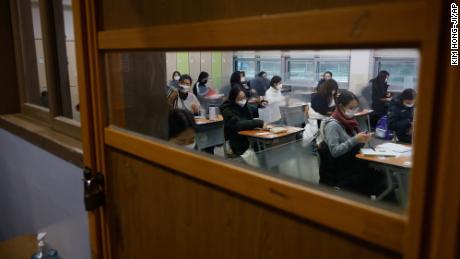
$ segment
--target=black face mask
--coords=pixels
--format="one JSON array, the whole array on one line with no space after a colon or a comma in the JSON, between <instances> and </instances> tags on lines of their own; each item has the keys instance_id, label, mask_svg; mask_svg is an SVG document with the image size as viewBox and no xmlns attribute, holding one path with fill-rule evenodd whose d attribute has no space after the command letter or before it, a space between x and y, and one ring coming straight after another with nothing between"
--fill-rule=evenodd
<instances>
[{"instance_id":1,"label":"black face mask","mask_svg":"<svg viewBox=\"0 0 460 259\"><path fill-rule=\"evenodd\" d=\"M205 80L200 83L205 84L208 82L208 81L209 80Z\"/></svg>"}]
</instances>

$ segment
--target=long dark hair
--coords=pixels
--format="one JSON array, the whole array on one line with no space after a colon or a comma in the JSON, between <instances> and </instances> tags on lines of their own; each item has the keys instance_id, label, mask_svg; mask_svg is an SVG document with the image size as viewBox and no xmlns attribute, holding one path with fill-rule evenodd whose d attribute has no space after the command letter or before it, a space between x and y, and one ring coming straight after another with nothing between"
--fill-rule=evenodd
<instances>
[{"instance_id":1,"label":"long dark hair","mask_svg":"<svg viewBox=\"0 0 460 259\"><path fill-rule=\"evenodd\" d=\"M388 85L385 81L388 76L390 75L388 71L384 70L380 70L376 78L371 79L371 82L379 87L387 87Z\"/></svg>"},{"instance_id":2,"label":"long dark hair","mask_svg":"<svg viewBox=\"0 0 460 259\"><path fill-rule=\"evenodd\" d=\"M406 89L399 95L399 99L398 100L400 104L402 104L404 100L414 100L416 95L416 91L413 89Z\"/></svg>"},{"instance_id":3,"label":"long dark hair","mask_svg":"<svg viewBox=\"0 0 460 259\"><path fill-rule=\"evenodd\" d=\"M172 74L172 79L174 82L174 77L176 74L179 75L180 78L181 74L180 72L176 70L176 72L175 70Z\"/></svg>"},{"instance_id":4,"label":"long dark hair","mask_svg":"<svg viewBox=\"0 0 460 259\"><path fill-rule=\"evenodd\" d=\"M197 88L199 84L200 84L202 80L209 77L209 74L207 72L203 71L199 74L198 78L193 87L193 92L196 96L198 93Z\"/></svg>"},{"instance_id":5,"label":"long dark hair","mask_svg":"<svg viewBox=\"0 0 460 259\"><path fill-rule=\"evenodd\" d=\"M279 76L273 76L270 82L270 86L274 88L275 88L275 85L282 81L282 78Z\"/></svg>"},{"instance_id":6,"label":"long dark hair","mask_svg":"<svg viewBox=\"0 0 460 259\"><path fill-rule=\"evenodd\" d=\"M235 85L236 86L232 86L230 91L228 99L231 104L235 104L236 103L235 101L239 93L243 91L240 87Z\"/></svg>"},{"instance_id":7,"label":"long dark hair","mask_svg":"<svg viewBox=\"0 0 460 259\"><path fill-rule=\"evenodd\" d=\"M177 136L189 128L191 128L195 129L196 124L195 123L194 117L192 113L186 110L180 109L175 109L169 114L168 121L169 126L168 131L168 139L170 139Z\"/></svg>"},{"instance_id":8,"label":"long dark hair","mask_svg":"<svg viewBox=\"0 0 460 259\"><path fill-rule=\"evenodd\" d=\"M322 97L327 99L329 103L333 100L330 98L336 98L338 90L338 84L334 79L330 79L325 81L320 85L319 86L318 91L318 95L322 96ZM332 92L335 91L335 93L333 96Z\"/></svg>"},{"instance_id":9,"label":"long dark hair","mask_svg":"<svg viewBox=\"0 0 460 259\"><path fill-rule=\"evenodd\" d=\"M230 79L230 85L232 86L237 85L241 85L241 76L242 72L240 71L234 71L231 76Z\"/></svg>"},{"instance_id":10,"label":"long dark hair","mask_svg":"<svg viewBox=\"0 0 460 259\"><path fill-rule=\"evenodd\" d=\"M359 104L359 100L355 94L350 91L346 90L342 90L340 95L337 99L337 108L340 104L344 107L350 103L351 101L356 100Z\"/></svg>"}]
</instances>

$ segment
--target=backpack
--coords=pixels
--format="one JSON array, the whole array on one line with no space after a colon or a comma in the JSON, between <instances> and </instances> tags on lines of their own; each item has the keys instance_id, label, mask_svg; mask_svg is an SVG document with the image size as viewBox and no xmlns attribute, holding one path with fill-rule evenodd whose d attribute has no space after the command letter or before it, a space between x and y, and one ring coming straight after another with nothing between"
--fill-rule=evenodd
<instances>
[{"instance_id":1,"label":"backpack","mask_svg":"<svg viewBox=\"0 0 460 259\"><path fill-rule=\"evenodd\" d=\"M378 120L375 131L375 136L378 138L382 139L389 140L393 139L393 134L390 129L389 131L388 124L388 117L389 116L385 115Z\"/></svg>"}]
</instances>

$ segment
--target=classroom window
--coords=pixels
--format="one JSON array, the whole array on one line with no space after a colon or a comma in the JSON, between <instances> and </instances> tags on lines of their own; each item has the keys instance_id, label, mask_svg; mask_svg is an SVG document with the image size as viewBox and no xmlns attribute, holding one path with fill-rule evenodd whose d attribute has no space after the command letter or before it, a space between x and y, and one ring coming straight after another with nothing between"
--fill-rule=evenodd
<instances>
[{"instance_id":1,"label":"classroom window","mask_svg":"<svg viewBox=\"0 0 460 259\"><path fill-rule=\"evenodd\" d=\"M305 61L301 60L288 60L287 63L287 80L292 81L304 81L313 83L316 80L315 65L313 60L307 61L306 59Z\"/></svg>"},{"instance_id":2,"label":"classroom window","mask_svg":"<svg viewBox=\"0 0 460 259\"><path fill-rule=\"evenodd\" d=\"M15 15L12 16L15 39L15 45L18 63L18 73L20 80L22 112L48 123L50 127L76 138L81 138L80 131L78 105L78 88L76 66L76 58L74 38L74 30L71 1L67 0L52 1L34 0L20 0L12 2Z\"/></svg>"},{"instance_id":3,"label":"classroom window","mask_svg":"<svg viewBox=\"0 0 460 259\"><path fill-rule=\"evenodd\" d=\"M279 60L260 60L260 67L259 72L261 71L265 71L267 74L268 78L271 78L276 75L280 76L281 75L281 61Z\"/></svg>"},{"instance_id":4,"label":"classroom window","mask_svg":"<svg viewBox=\"0 0 460 259\"><path fill-rule=\"evenodd\" d=\"M401 91L405 89L410 88L415 89L417 82L417 74L418 68L416 58L404 59L380 58L376 58L376 75L380 70L385 70L389 72L390 76L388 82L390 86L389 89L393 91Z\"/></svg>"},{"instance_id":5,"label":"classroom window","mask_svg":"<svg viewBox=\"0 0 460 259\"><path fill-rule=\"evenodd\" d=\"M333 76L334 79L339 83L343 85L348 85L349 79L349 74L350 62L348 61L318 61L318 78L320 78L324 72L328 71L332 72Z\"/></svg>"},{"instance_id":6,"label":"classroom window","mask_svg":"<svg viewBox=\"0 0 460 259\"><path fill-rule=\"evenodd\" d=\"M47 108L49 108L46 71L46 58L43 43L42 19L39 7L39 1L29 0L24 0L22 3L21 15L24 17L22 23L22 36L21 41L24 51L21 62L24 67L24 102L30 103L36 105Z\"/></svg>"},{"instance_id":7,"label":"classroom window","mask_svg":"<svg viewBox=\"0 0 460 259\"><path fill-rule=\"evenodd\" d=\"M252 168L257 172L308 186L322 186L340 195L351 192L358 194L370 201L374 200L399 207L406 207L411 162L412 146L399 143L411 143L413 128L393 128L386 133L377 130L378 138L370 137L365 146L356 145L343 153L332 143L326 143L337 139L329 139L319 125L330 122L329 117L336 108L333 104L326 105L329 113L320 114L312 112L311 91L281 91L281 95L271 96L264 87L268 80L252 80L249 88L232 88L249 91L237 93L244 106L229 98L230 86L227 92L215 91L210 81L195 93L185 87L173 90L165 88L163 84L178 66L169 64L166 60L172 53L143 51L125 52L110 51L105 54L105 79L108 83L109 123L115 127L127 129L172 145L180 145L190 151L209 155L224 162ZM362 75L350 73L350 59L298 58L236 58L237 54L229 52L224 55L235 57L233 66L226 66L222 55L221 66L212 66L206 71L210 74L218 72L223 77L229 77L235 69L246 71L248 77L262 70L271 73L280 70L288 74L285 80L315 83L323 72L331 71L338 83L347 83L352 79L364 82L361 87L365 88L368 79L361 79ZM186 110L190 117L190 121L195 121L194 134L190 130L183 135L176 133L176 125L183 125L175 120L182 116L170 118L169 113ZM360 109L355 117L359 133L373 130L370 119L371 111ZM349 175L334 174L329 180L328 170L343 170ZM344 136L352 137L340 125L334 129ZM190 79L185 79L181 85L197 82L196 74ZM376 158L387 154L396 160ZM360 106L358 102L348 107L352 110ZM239 113L241 107L247 107L248 113ZM253 95L250 90L261 91L266 93ZM374 63L370 60L362 66L369 67ZM354 90L359 95L360 90L358 85ZM348 179L334 179L335 175ZM405 109L402 104L394 109ZM325 143L328 153L320 143ZM349 181L358 181L348 186ZM350 167L349 162L357 164ZM199 66L194 63L189 66ZM409 120L405 117L398 119Z\"/></svg>"},{"instance_id":8,"label":"classroom window","mask_svg":"<svg viewBox=\"0 0 460 259\"><path fill-rule=\"evenodd\" d=\"M244 71L246 75L247 78L254 78L256 74L257 73L258 73L256 61L254 60L237 59L235 63L236 63L235 70L242 71Z\"/></svg>"},{"instance_id":9,"label":"classroom window","mask_svg":"<svg viewBox=\"0 0 460 259\"><path fill-rule=\"evenodd\" d=\"M63 99L63 105L67 105L70 109L72 111L64 116L75 120L80 121L78 86L76 56L74 28L72 5L72 1L66 0L62 0L62 9L64 25L64 38L65 52L62 53L63 57L67 62L67 71L68 81L64 83L65 87L69 89L70 99Z\"/></svg>"}]
</instances>

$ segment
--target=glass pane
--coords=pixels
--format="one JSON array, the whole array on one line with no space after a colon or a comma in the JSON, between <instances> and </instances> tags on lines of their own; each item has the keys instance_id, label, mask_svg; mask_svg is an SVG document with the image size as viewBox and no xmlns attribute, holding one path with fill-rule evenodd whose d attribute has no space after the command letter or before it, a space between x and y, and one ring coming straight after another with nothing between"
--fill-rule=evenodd
<instances>
[{"instance_id":1,"label":"glass pane","mask_svg":"<svg viewBox=\"0 0 460 259\"><path fill-rule=\"evenodd\" d=\"M38 0L31 0L27 3L26 1L24 6L25 10L24 20L23 35L23 43L25 63L26 83L25 90L27 102L45 107L48 107L48 96L46 72L46 63L43 44L42 24ZM30 9L30 16L28 16L27 9L26 9L28 5ZM29 17L31 17L31 28L28 28L29 24ZM31 41L34 45L29 45ZM33 61L30 64L29 61Z\"/></svg>"},{"instance_id":2,"label":"glass pane","mask_svg":"<svg viewBox=\"0 0 460 259\"><path fill-rule=\"evenodd\" d=\"M314 63L311 61L288 61L288 69L287 73L288 73L287 79L288 79L292 81L306 81L311 82L315 81L315 74Z\"/></svg>"},{"instance_id":3,"label":"glass pane","mask_svg":"<svg viewBox=\"0 0 460 259\"><path fill-rule=\"evenodd\" d=\"M256 77L261 83L269 81L272 85L261 89L265 92L254 98L251 92L255 81L251 81L251 89L242 85L227 89L227 95L219 91L230 84L229 76L242 77L234 71L245 67L247 71L256 71L256 60L237 60L233 63L229 62L236 55L231 51L204 51L189 52L106 52L105 57L106 81L108 85L109 121L113 125L182 147L191 152L199 152L228 163L251 168L257 172L362 201L379 206L402 208L407 207L408 179L412 165L412 148L415 96L415 92L407 91L400 95L392 95L385 92L385 78L374 79L372 71L373 59L363 63L362 52L367 51L369 56L373 56L374 50L362 50L356 55L351 51L350 61L320 61L319 68L333 72L333 78L328 80L313 95L305 91L301 94L294 90L281 72L281 67L286 67L290 78L305 82L317 74L313 61L301 60L307 54L296 50L291 58L278 61L261 60L260 69L280 76L271 80L263 77ZM339 97L333 94L340 78L354 83L349 87L354 92L338 89ZM366 101L370 90L370 99L382 100L378 102ZM180 77L174 82L175 71L180 72ZM220 78L221 89L215 82L215 78ZM366 103L375 111L363 109ZM193 62L197 57L201 57L201 62ZM355 62L357 66L350 67L350 62Z\"/></svg>"},{"instance_id":4,"label":"glass pane","mask_svg":"<svg viewBox=\"0 0 460 259\"><path fill-rule=\"evenodd\" d=\"M265 71L267 74L268 78L271 78L276 75L280 76L281 74L281 62L279 61L262 61L264 60L260 61L260 71Z\"/></svg>"},{"instance_id":5,"label":"glass pane","mask_svg":"<svg viewBox=\"0 0 460 259\"><path fill-rule=\"evenodd\" d=\"M379 71L384 70L389 72L391 76L389 77L388 82L392 91L401 91L408 88L415 88L417 83L416 78L417 80L417 66L415 60L386 60L382 58L380 62Z\"/></svg>"},{"instance_id":6,"label":"glass pane","mask_svg":"<svg viewBox=\"0 0 460 259\"><path fill-rule=\"evenodd\" d=\"M332 72L333 78L338 82L344 83L348 83L350 63L347 61L320 61L319 66L319 78L324 72L328 71Z\"/></svg>"},{"instance_id":7,"label":"glass pane","mask_svg":"<svg viewBox=\"0 0 460 259\"><path fill-rule=\"evenodd\" d=\"M76 62L76 54L75 45L74 28L72 6L72 0L62 0L62 5L64 25L65 43L65 57L67 61L68 84L70 96L70 101L67 97L63 102L63 105L71 106L71 112L65 116L73 119L80 122L79 102L78 89L78 84Z\"/></svg>"},{"instance_id":8,"label":"glass pane","mask_svg":"<svg viewBox=\"0 0 460 259\"><path fill-rule=\"evenodd\" d=\"M242 71L244 71L246 75L246 77L251 78L255 77L256 73L256 63L255 61L251 61L239 60L237 62L237 70Z\"/></svg>"}]
</instances>

